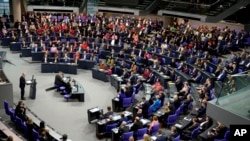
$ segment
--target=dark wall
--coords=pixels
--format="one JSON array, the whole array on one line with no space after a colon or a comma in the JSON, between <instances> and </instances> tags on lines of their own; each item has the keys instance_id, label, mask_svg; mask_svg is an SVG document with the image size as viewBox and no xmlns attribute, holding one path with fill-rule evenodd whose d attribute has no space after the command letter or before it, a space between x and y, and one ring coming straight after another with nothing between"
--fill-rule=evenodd
<instances>
[{"instance_id":1,"label":"dark wall","mask_svg":"<svg viewBox=\"0 0 250 141\"><path fill-rule=\"evenodd\" d=\"M138 5L138 4L140 0L106 0L107 4L110 5L114 5L129 6L134 6Z\"/></svg>"},{"instance_id":2,"label":"dark wall","mask_svg":"<svg viewBox=\"0 0 250 141\"><path fill-rule=\"evenodd\" d=\"M250 32L250 24L245 24L245 30L249 32Z\"/></svg>"}]
</instances>

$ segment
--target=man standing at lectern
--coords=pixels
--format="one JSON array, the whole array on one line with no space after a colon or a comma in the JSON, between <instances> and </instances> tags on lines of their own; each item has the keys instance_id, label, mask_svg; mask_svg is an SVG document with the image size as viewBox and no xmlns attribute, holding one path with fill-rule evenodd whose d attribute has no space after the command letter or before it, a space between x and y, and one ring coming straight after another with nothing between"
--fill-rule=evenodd
<instances>
[{"instance_id":1,"label":"man standing at lectern","mask_svg":"<svg viewBox=\"0 0 250 141\"><path fill-rule=\"evenodd\" d=\"M20 78L20 81L19 86L21 90L21 100L25 100L24 96L25 90L25 83L26 85L25 75L23 72Z\"/></svg>"}]
</instances>

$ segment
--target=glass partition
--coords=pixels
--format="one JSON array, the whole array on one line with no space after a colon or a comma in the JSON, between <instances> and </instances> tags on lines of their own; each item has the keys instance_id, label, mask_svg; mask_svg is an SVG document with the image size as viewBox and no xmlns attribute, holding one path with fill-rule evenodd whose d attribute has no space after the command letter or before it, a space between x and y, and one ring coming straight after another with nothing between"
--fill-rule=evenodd
<instances>
[{"instance_id":1,"label":"glass partition","mask_svg":"<svg viewBox=\"0 0 250 141\"><path fill-rule=\"evenodd\" d=\"M224 81L226 82L215 82L216 95L219 99L220 98L224 96L232 94L236 94L240 92L243 89L250 86L250 71L246 71L248 72L245 72L233 75L228 76L228 78Z\"/></svg>"},{"instance_id":2,"label":"glass partition","mask_svg":"<svg viewBox=\"0 0 250 141\"><path fill-rule=\"evenodd\" d=\"M0 14L1 16L5 15L9 15L10 13L10 9L9 0L0 0Z\"/></svg>"}]
</instances>

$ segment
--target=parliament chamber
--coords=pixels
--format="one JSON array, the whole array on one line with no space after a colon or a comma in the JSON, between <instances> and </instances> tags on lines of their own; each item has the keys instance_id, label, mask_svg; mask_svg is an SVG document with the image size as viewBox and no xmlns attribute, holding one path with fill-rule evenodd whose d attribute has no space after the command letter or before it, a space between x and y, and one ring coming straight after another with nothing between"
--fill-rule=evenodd
<instances>
[{"instance_id":1,"label":"parliament chamber","mask_svg":"<svg viewBox=\"0 0 250 141\"><path fill-rule=\"evenodd\" d=\"M188 140L213 141L245 140L250 136L248 132L241 137L234 136L238 128L250 129L250 108L249 103L250 79L249 75L250 65L250 35L248 14L250 1L246 0L141 0L73 0L0 0L0 4L3 11L0 23L0 100L2 104L0 114L0 139L6 140L51 141L96 141L101 140L124 141L184 141Z\"/></svg>"}]
</instances>

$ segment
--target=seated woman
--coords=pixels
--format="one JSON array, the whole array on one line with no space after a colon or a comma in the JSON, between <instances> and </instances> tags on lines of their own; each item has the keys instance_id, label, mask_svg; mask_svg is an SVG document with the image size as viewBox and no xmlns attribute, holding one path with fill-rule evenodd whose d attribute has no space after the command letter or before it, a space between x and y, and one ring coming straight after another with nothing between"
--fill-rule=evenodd
<instances>
[{"instance_id":1,"label":"seated woman","mask_svg":"<svg viewBox=\"0 0 250 141\"><path fill-rule=\"evenodd\" d=\"M44 53L44 63L47 63L48 59L48 51L47 49Z\"/></svg>"},{"instance_id":2,"label":"seated woman","mask_svg":"<svg viewBox=\"0 0 250 141\"><path fill-rule=\"evenodd\" d=\"M81 45L81 50L83 51L87 51L88 52L89 51L89 47L87 42L85 40Z\"/></svg>"},{"instance_id":3,"label":"seated woman","mask_svg":"<svg viewBox=\"0 0 250 141\"><path fill-rule=\"evenodd\" d=\"M49 136L50 137L48 129L46 129L45 124L45 122L43 121L41 121L39 127L38 131L41 136L41 139L44 139L49 140Z\"/></svg>"},{"instance_id":4,"label":"seated woman","mask_svg":"<svg viewBox=\"0 0 250 141\"><path fill-rule=\"evenodd\" d=\"M158 120L158 117L157 116L153 116L153 118L150 124L149 125L148 131L151 132L153 126L159 125L160 124Z\"/></svg>"},{"instance_id":5,"label":"seated woman","mask_svg":"<svg viewBox=\"0 0 250 141\"><path fill-rule=\"evenodd\" d=\"M56 46L55 45L54 43L50 49L51 54L52 53L56 53L58 51Z\"/></svg>"},{"instance_id":6,"label":"seated woman","mask_svg":"<svg viewBox=\"0 0 250 141\"><path fill-rule=\"evenodd\" d=\"M131 66L130 71L134 73L137 73L137 68L138 70L136 63L134 61Z\"/></svg>"},{"instance_id":7,"label":"seated woman","mask_svg":"<svg viewBox=\"0 0 250 141\"><path fill-rule=\"evenodd\" d=\"M27 48L28 47L24 39L22 42L22 46L21 44L22 48Z\"/></svg>"},{"instance_id":8,"label":"seated woman","mask_svg":"<svg viewBox=\"0 0 250 141\"><path fill-rule=\"evenodd\" d=\"M157 94L155 98L153 98L153 104L149 107L152 112L156 112L161 106L161 102L158 95Z\"/></svg>"},{"instance_id":9,"label":"seated woman","mask_svg":"<svg viewBox=\"0 0 250 141\"><path fill-rule=\"evenodd\" d=\"M144 79L148 79L149 77L151 72L150 71L148 68L146 68L143 73L143 77Z\"/></svg>"},{"instance_id":10,"label":"seated woman","mask_svg":"<svg viewBox=\"0 0 250 141\"><path fill-rule=\"evenodd\" d=\"M28 134L27 139L30 141L32 141L33 140L32 131L34 129L34 125L32 119L28 117L27 120L26 124L27 126L27 136Z\"/></svg>"},{"instance_id":11,"label":"seated woman","mask_svg":"<svg viewBox=\"0 0 250 141\"><path fill-rule=\"evenodd\" d=\"M75 65L76 63L77 65L79 58L80 60L80 53L81 52L77 51L74 56Z\"/></svg>"},{"instance_id":12,"label":"seated woman","mask_svg":"<svg viewBox=\"0 0 250 141\"><path fill-rule=\"evenodd\" d=\"M218 124L214 129L213 127L210 131L209 130L207 134L209 138L209 139L213 140L214 139L223 139L224 137L224 135L227 130L227 129L224 125L219 122L216 123Z\"/></svg>"},{"instance_id":13,"label":"seated woman","mask_svg":"<svg viewBox=\"0 0 250 141\"><path fill-rule=\"evenodd\" d=\"M28 120L27 119L26 112L26 107L23 101L19 101L18 104L15 109L15 115L20 118L24 121Z\"/></svg>"},{"instance_id":14,"label":"seated woman","mask_svg":"<svg viewBox=\"0 0 250 141\"><path fill-rule=\"evenodd\" d=\"M186 96L190 93L190 89L191 89L189 84L186 80L186 82L184 82L183 86L178 95L179 96L183 96L180 98L184 99L182 98L186 98Z\"/></svg>"},{"instance_id":15,"label":"seated woman","mask_svg":"<svg viewBox=\"0 0 250 141\"><path fill-rule=\"evenodd\" d=\"M67 52L64 53L64 58L63 59L65 63L69 63L70 61L70 57L69 57Z\"/></svg>"},{"instance_id":16,"label":"seated woman","mask_svg":"<svg viewBox=\"0 0 250 141\"><path fill-rule=\"evenodd\" d=\"M105 63L103 62L105 61L100 61L99 66L99 70L102 71L106 70L107 67Z\"/></svg>"},{"instance_id":17,"label":"seated woman","mask_svg":"<svg viewBox=\"0 0 250 141\"><path fill-rule=\"evenodd\" d=\"M159 92L164 90L163 86L162 86L160 81L158 78L155 83L152 85L152 89L155 94L158 94Z\"/></svg>"},{"instance_id":18,"label":"seated woman","mask_svg":"<svg viewBox=\"0 0 250 141\"><path fill-rule=\"evenodd\" d=\"M170 114L171 116L174 112L174 109L172 105L168 102L168 103L165 104L163 108L164 110L163 109L164 114L162 119L163 121L162 121L163 123L166 118L167 119Z\"/></svg>"}]
</instances>

